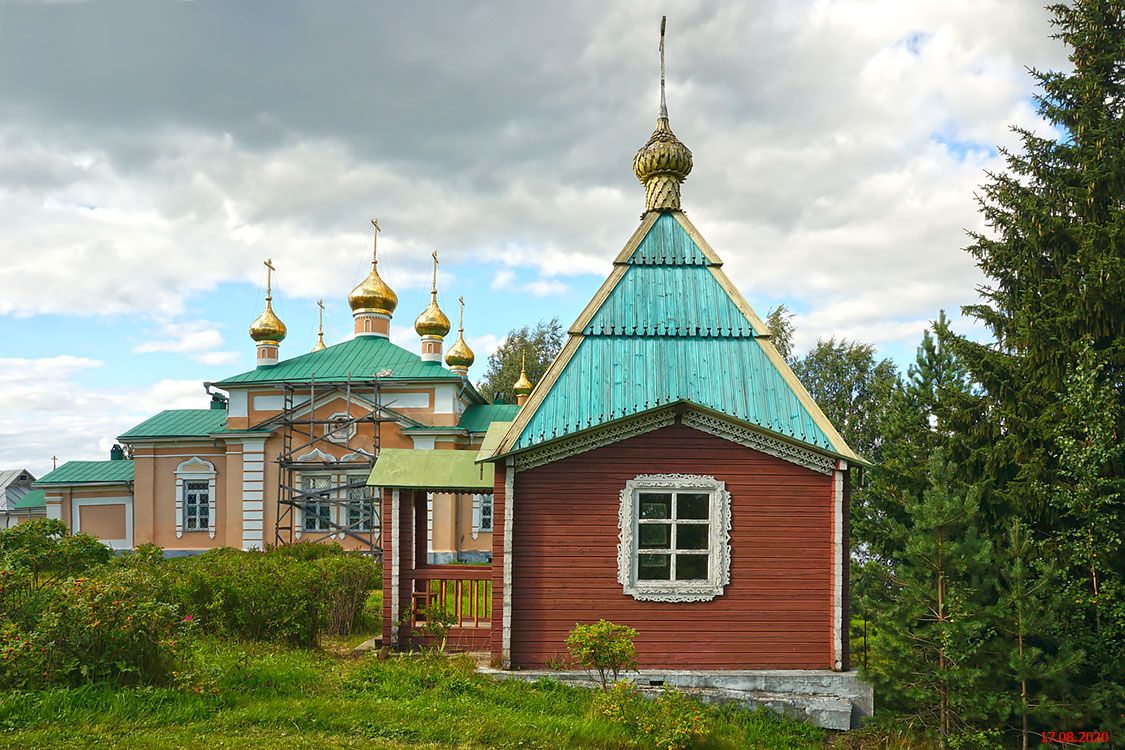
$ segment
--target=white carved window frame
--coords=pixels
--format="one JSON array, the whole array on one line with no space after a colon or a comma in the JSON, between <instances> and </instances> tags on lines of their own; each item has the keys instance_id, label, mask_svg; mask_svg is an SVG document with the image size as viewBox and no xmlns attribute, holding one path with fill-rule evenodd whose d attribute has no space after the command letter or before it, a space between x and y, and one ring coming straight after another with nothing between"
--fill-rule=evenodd
<instances>
[{"instance_id":1,"label":"white carved window frame","mask_svg":"<svg viewBox=\"0 0 1125 750\"><path fill-rule=\"evenodd\" d=\"M627 481L620 494L619 517L618 580L625 594L641 601L676 602L696 602L709 601L723 594L730 580L730 563L731 499L724 482L705 475L666 474L640 475ZM710 494L708 553L708 578L704 580L676 581L642 581L638 579L638 505L640 493L650 491L692 491Z\"/></svg>"},{"instance_id":2,"label":"white carved window frame","mask_svg":"<svg viewBox=\"0 0 1125 750\"><path fill-rule=\"evenodd\" d=\"M350 488L346 490L347 495L341 524L356 532L365 533L373 531L379 526L379 504L376 500L381 496L380 489L365 485L361 492L361 488ZM350 484L366 478L365 474L354 473L341 475L341 485ZM368 503L370 507L368 523L365 528L362 523L363 503ZM353 510L359 517L359 524L353 528Z\"/></svg>"},{"instance_id":3,"label":"white carved window frame","mask_svg":"<svg viewBox=\"0 0 1125 750\"><path fill-rule=\"evenodd\" d=\"M198 457L193 457L177 465L175 473L176 479L176 537L181 538L185 531L197 532L206 531L212 540L216 535L216 482L217 472L213 464ZM184 529L184 511L187 489L187 483L189 482L201 482L206 481L208 485L208 527L204 529Z\"/></svg>"}]
</instances>

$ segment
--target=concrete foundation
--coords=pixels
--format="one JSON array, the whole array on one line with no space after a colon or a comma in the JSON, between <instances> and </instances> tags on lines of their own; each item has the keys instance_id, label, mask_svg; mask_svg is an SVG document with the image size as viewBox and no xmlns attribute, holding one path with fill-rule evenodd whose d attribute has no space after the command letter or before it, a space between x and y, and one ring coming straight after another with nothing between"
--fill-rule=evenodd
<instances>
[{"instance_id":1,"label":"concrete foundation","mask_svg":"<svg viewBox=\"0 0 1125 750\"><path fill-rule=\"evenodd\" d=\"M856 672L835 672L828 670L734 670L712 671L646 669L624 675L645 692L675 687L707 703L736 703L752 709L761 706L820 727L837 730L846 730L859 727L873 712L873 687L860 680ZM482 672L500 679L518 679L532 681L547 677L571 684L593 687L596 683L591 675L583 671L553 671L545 670L505 671L483 668Z\"/></svg>"}]
</instances>

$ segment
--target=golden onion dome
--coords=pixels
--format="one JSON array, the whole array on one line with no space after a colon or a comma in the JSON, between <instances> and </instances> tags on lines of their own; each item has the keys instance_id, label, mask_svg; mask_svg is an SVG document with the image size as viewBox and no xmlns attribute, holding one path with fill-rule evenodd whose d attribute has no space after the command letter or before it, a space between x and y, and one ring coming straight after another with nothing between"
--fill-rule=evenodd
<instances>
[{"instance_id":1,"label":"golden onion dome","mask_svg":"<svg viewBox=\"0 0 1125 750\"><path fill-rule=\"evenodd\" d=\"M271 341L277 343L281 342L286 337L287 329L285 325L272 310L272 296L267 296L265 309L261 314L251 325L249 329L249 335L255 342L264 342Z\"/></svg>"},{"instance_id":2,"label":"golden onion dome","mask_svg":"<svg viewBox=\"0 0 1125 750\"><path fill-rule=\"evenodd\" d=\"M391 315L397 306L398 302L397 294L384 282L378 273L377 244L377 237L380 229L377 220L373 219L372 224L374 228L375 238L373 242L372 268L366 278L352 290L348 299L349 305L353 311L365 310Z\"/></svg>"},{"instance_id":3,"label":"golden onion dome","mask_svg":"<svg viewBox=\"0 0 1125 750\"><path fill-rule=\"evenodd\" d=\"M415 322L415 330L421 336L438 336L443 337L448 334L451 329L451 324L449 319L442 311L438 305L436 291L431 293L431 300L429 304L418 317Z\"/></svg>"},{"instance_id":4,"label":"golden onion dome","mask_svg":"<svg viewBox=\"0 0 1125 750\"><path fill-rule=\"evenodd\" d=\"M450 367L469 367L475 362L475 355L464 340L463 331L460 331L457 339L446 355L445 360Z\"/></svg>"},{"instance_id":5,"label":"golden onion dome","mask_svg":"<svg viewBox=\"0 0 1125 750\"><path fill-rule=\"evenodd\" d=\"M377 260L373 262L371 271L365 279L353 289L348 298L349 305L353 311L368 310L392 315L398 303L397 295L382 279L377 272Z\"/></svg>"},{"instance_id":6,"label":"golden onion dome","mask_svg":"<svg viewBox=\"0 0 1125 750\"><path fill-rule=\"evenodd\" d=\"M431 300L428 306L418 317L415 322L415 329L419 336L436 336L443 337L448 334L451 329L450 321L440 308L437 301L437 280L438 258L436 249L432 254L433 260L433 278L431 292Z\"/></svg>"},{"instance_id":7,"label":"golden onion dome","mask_svg":"<svg viewBox=\"0 0 1125 750\"><path fill-rule=\"evenodd\" d=\"M527 377L525 369L525 364L521 356L521 371L519 379L514 383L513 388L514 393L518 395L529 395L533 388L533 385Z\"/></svg>"}]
</instances>

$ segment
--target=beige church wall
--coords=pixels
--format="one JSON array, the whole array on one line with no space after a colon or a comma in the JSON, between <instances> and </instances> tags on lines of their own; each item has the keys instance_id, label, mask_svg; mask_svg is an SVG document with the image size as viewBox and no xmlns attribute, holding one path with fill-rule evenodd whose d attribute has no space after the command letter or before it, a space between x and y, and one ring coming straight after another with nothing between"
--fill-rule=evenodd
<instances>
[{"instance_id":1,"label":"beige church wall","mask_svg":"<svg viewBox=\"0 0 1125 750\"><path fill-rule=\"evenodd\" d=\"M226 510L226 457L224 449L208 443L182 444L149 448L141 459L149 468L144 495L138 487L135 507L144 506L151 512L150 531L152 543L165 549L178 550L197 550L225 546L227 530L223 522ZM213 540L207 530L184 530L181 537L176 535L177 466L195 457L215 465L215 514L216 534ZM138 460L139 449L134 449L134 459Z\"/></svg>"},{"instance_id":2,"label":"beige church wall","mask_svg":"<svg viewBox=\"0 0 1125 750\"><path fill-rule=\"evenodd\" d=\"M491 538L491 532L480 532L474 540L472 533L472 495L466 494L461 496L458 518L458 550L463 551L471 551L476 552L491 551L492 547Z\"/></svg>"},{"instance_id":3,"label":"beige church wall","mask_svg":"<svg viewBox=\"0 0 1125 750\"><path fill-rule=\"evenodd\" d=\"M126 504L105 505L82 505L78 506L79 527L82 532L102 539L118 540L127 538L126 515Z\"/></svg>"},{"instance_id":4,"label":"beige church wall","mask_svg":"<svg viewBox=\"0 0 1125 750\"><path fill-rule=\"evenodd\" d=\"M218 525L216 538L224 546L241 548L243 542L242 537L242 445L231 441L225 446L225 471L216 478L223 485L224 497L224 512L217 517L222 520Z\"/></svg>"}]
</instances>

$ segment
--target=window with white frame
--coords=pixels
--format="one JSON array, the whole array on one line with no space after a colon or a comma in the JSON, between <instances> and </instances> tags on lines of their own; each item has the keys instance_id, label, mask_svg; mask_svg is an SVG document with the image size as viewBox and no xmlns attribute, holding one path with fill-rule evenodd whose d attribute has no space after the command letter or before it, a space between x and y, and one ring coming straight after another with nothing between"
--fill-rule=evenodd
<instances>
[{"instance_id":1,"label":"window with white frame","mask_svg":"<svg viewBox=\"0 0 1125 750\"><path fill-rule=\"evenodd\" d=\"M180 463L175 470L176 483L175 506L175 531L178 539L188 532L207 532L212 539L216 533L216 483L217 473L215 465L201 457L195 456Z\"/></svg>"},{"instance_id":2,"label":"window with white frame","mask_svg":"<svg viewBox=\"0 0 1125 750\"><path fill-rule=\"evenodd\" d=\"M209 528L210 486L210 481L196 481L188 480L184 482L183 527L186 531L206 530Z\"/></svg>"},{"instance_id":3,"label":"window with white frame","mask_svg":"<svg viewBox=\"0 0 1125 750\"><path fill-rule=\"evenodd\" d=\"M479 528L481 532L493 532L493 494L484 494L480 496L480 521Z\"/></svg>"},{"instance_id":4,"label":"window with white frame","mask_svg":"<svg viewBox=\"0 0 1125 750\"><path fill-rule=\"evenodd\" d=\"M493 494L472 494L472 536L475 540L480 533L493 532Z\"/></svg>"},{"instance_id":5,"label":"window with white frame","mask_svg":"<svg viewBox=\"0 0 1125 750\"><path fill-rule=\"evenodd\" d=\"M329 475L303 475L301 479L302 491L306 495L301 505L302 515L302 528L307 531L327 531L331 529L331 522L332 504L330 500L330 494L334 489L333 477Z\"/></svg>"},{"instance_id":6,"label":"window with white frame","mask_svg":"<svg viewBox=\"0 0 1125 750\"><path fill-rule=\"evenodd\" d=\"M376 521L374 497L378 496L374 488L365 485L360 487L352 486L347 487L347 524L352 531L366 532L374 529ZM345 477L349 485L366 480L363 474Z\"/></svg>"},{"instance_id":7,"label":"window with white frame","mask_svg":"<svg viewBox=\"0 0 1125 750\"><path fill-rule=\"evenodd\" d=\"M619 524L620 530L618 577L625 593L637 599L659 601L706 601L721 595L729 580L730 498L724 483L710 476L666 474L640 476L628 481L620 496Z\"/></svg>"}]
</instances>

